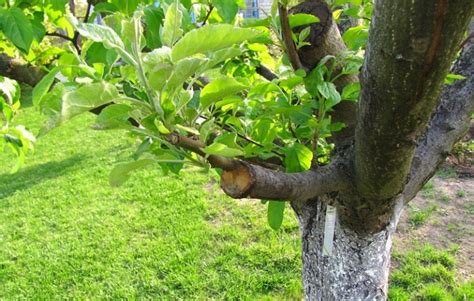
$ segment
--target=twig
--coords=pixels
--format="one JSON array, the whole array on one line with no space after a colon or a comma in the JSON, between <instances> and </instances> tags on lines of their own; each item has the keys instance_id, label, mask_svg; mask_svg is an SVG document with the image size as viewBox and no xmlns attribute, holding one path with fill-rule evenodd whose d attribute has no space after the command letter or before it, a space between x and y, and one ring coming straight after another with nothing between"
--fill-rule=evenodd
<instances>
[{"instance_id":1,"label":"twig","mask_svg":"<svg viewBox=\"0 0 474 301\"><path fill-rule=\"evenodd\" d=\"M268 68L263 65L258 65L255 70L257 74L261 75L261 76L270 81L275 80L273 79L278 79L278 76L274 73Z\"/></svg>"},{"instance_id":2,"label":"twig","mask_svg":"<svg viewBox=\"0 0 474 301\"><path fill-rule=\"evenodd\" d=\"M80 53L80 47L75 43L74 38L71 38L63 34L55 32L48 32L44 35L48 36L52 36L61 38L68 41L72 43L75 49Z\"/></svg>"},{"instance_id":3,"label":"twig","mask_svg":"<svg viewBox=\"0 0 474 301\"><path fill-rule=\"evenodd\" d=\"M72 42L73 40L74 39L67 36L67 35L56 32L48 32L44 35L48 36L52 36L59 37L65 40Z\"/></svg>"},{"instance_id":4,"label":"twig","mask_svg":"<svg viewBox=\"0 0 474 301\"><path fill-rule=\"evenodd\" d=\"M90 16L92 5L89 1L86 9L86 11L83 21L85 23L87 23Z\"/></svg>"},{"instance_id":5,"label":"twig","mask_svg":"<svg viewBox=\"0 0 474 301\"><path fill-rule=\"evenodd\" d=\"M291 64L294 70L302 69L307 71L305 67L302 64L299 57L294 43L292 38L290 24L289 26L289 21L287 8L284 5L280 4L278 6L279 13L283 39L288 56Z\"/></svg>"},{"instance_id":6,"label":"twig","mask_svg":"<svg viewBox=\"0 0 474 301\"><path fill-rule=\"evenodd\" d=\"M81 48L79 45L81 44L80 39L80 35L78 31L77 30L74 34L74 36L72 42L74 45L79 55L81 52ZM91 2L88 1L88 5L87 6L85 15L83 21L85 23L87 23L90 15L92 6Z\"/></svg>"},{"instance_id":7,"label":"twig","mask_svg":"<svg viewBox=\"0 0 474 301\"><path fill-rule=\"evenodd\" d=\"M208 20L208 19L214 8L212 5L209 5L209 10L207 14L204 19L202 24L201 27L205 25Z\"/></svg>"}]
</instances>

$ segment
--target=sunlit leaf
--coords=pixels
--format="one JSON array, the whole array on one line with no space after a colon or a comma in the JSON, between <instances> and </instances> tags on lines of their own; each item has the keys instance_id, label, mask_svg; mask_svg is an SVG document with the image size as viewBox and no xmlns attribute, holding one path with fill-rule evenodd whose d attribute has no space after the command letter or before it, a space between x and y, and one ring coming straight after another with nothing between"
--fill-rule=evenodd
<instances>
[{"instance_id":1,"label":"sunlit leaf","mask_svg":"<svg viewBox=\"0 0 474 301\"><path fill-rule=\"evenodd\" d=\"M246 88L246 86L234 79L229 77L222 77L215 80L210 83L204 87L200 95L201 99L201 103L205 108L214 102L222 99L227 96L233 95L241 91Z\"/></svg>"},{"instance_id":2,"label":"sunlit leaf","mask_svg":"<svg viewBox=\"0 0 474 301\"><path fill-rule=\"evenodd\" d=\"M128 180L132 171L143 168L152 164L155 162L153 159L142 159L134 161L125 163L120 163L115 166L110 173L109 177L109 181L110 185L116 187L121 185Z\"/></svg>"},{"instance_id":3,"label":"sunlit leaf","mask_svg":"<svg viewBox=\"0 0 474 301\"><path fill-rule=\"evenodd\" d=\"M211 0L212 5L216 8L218 13L226 23L231 23L235 17L239 9L239 7L235 0Z\"/></svg>"},{"instance_id":4,"label":"sunlit leaf","mask_svg":"<svg viewBox=\"0 0 474 301\"><path fill-rule=\"evenodd\" d=\"M163 24L164 14L163 9L158 7L153 6L149 6L144 9L144 17L146 26L145 27L145 35L147 46L152 49L161 47L162 43L160 34L160 30Z\"/></svg>"},{"instance_id":5,"label":"sunlit leaf","mask_svg":"<svg viewBox=\"0 0 474 301\"><path fill-rule=\"evenodd\" d=\"M279 201L268 201L267 219L269 224L272 229L277 230L281 227L283 221L285 206L285 202Z\"/></svg>"},{"instance_id":6,"label":"sunlit leaf","mask_svg":"<svg viewBox=\"0 0 474 301\"><path fill-rule=\"evenodd\" d=\"M213 155L217 155L227 157L231 157L242 156L243 152L239 149L231 148L224 144L220 143L217 142L210 145L203 149L203 150L206 154Z\"/></svg>"},{"instance_id":7,"label":"sunlit leaf","mask_svg":"<svg viewBox=\"0 0 474 301\"><path fill-rule=\"evenodd\" d=\"M172 47L178 39L182 36L184 32L181 28L183 15L179 7L179 1L175 0L168 8L166 12L165 19L163 27L162 42L166 45Z\"/></svg>"},{"instance_id":8,"label":"sunlit leaf","mask_svg":"<svg viewBox=\"0 0 474 301\"><path fill-rule=\"evenodd\" d=\"M289 15L289 21L288 19L291 28L293 28L299 26L308 25L314 23L316 23L320 21L318 17L314 16L314 15L302 13L297 13L299 14L295 14Z\"/></svg>"},{"instance_id":9,"label":"sunlit leaf","mask_svg":"<svg viewBox=\"0 0 474 301\"><path fill-rule=\"evenodd\" d=\"M118 97L118 92L114 85L106 82L100 82L98 83L94 83L82 86L75 90L69 92L64 95L63 98L61 117L63 121L67 120L77 115L112 101L113 99Z\"/></svg>"},{"instance_id":10,"label":"sunlit leaf","mask_svg":"<svg viewBox=\"0 0 474 301\"><path fill-rule=\"evenodd\" d=\"M285 161L285 165L287 172L297 172L304 171L310 169L313 156L313 152L305 146L296 142L293 146L287 148L286 152Z\"/></svg>"},{"instance_id":11,"label":"sunlit leaf","mask_svg":"<svg viewBox=\"0 0 474 301\"><path fill-rule=\"evenodd\" d=\"M13 105L20 100L20 87L17 81L14 80L6 77L0 76L0 96L3 94L6 98L7 102L9 105Z\"/></svg>"},{"instance_id":12,"label":"sunlit leaf","mask_svg":"<svg viewBox=\"0 0 474 301\"><path fill-rule=\"evenodd\" d=\"M97 117L96 122L94 126L93 125L94 129L101 129L99 130L111 129L130 128L131 126L130 122L128 121L129 117L129 112L133 109L129 106L124 104L112 104L103 109Z\"/></svg>"},{"instance_id":13,"label":"sunlit leaf","mask_svg":"<svg viewBox=\"0 0 474 301\"><path fill-rule=\"evenodd\" d=\"M368 30L367 26L361 25L359 26L353 27L348 29L343 35L343 39L349 49L353 50L357 50L361 48L365 48L365 46L367 42L368 36Z\"/></svg>"},{"instance_id":14,"label":"sunlit leaf","mask_svg":"<svg viewBox=\"0 0 474 301\"><path fill-rule=\"evenodd\" d=\"M236 44L239 44L260 34L260 32L254 29L246 28L240 28L225 24L212 24L191 31L184 35L182 39L175 44L172 50L172 60L175 62L185 57L192 56L199 53L206 54L222 49L230 47Z\"/></svg>"},{"instance_id":15,"label":"sunlit leaf","mask_svg":"<svg viewBox=\"0 0 474 301\"><path fill-rule=\"evenodd\" d=\"M4 34L14 45L24 53L28 53L29 50L34 37L33 32L33 28L30 21L18 7L12 7L0 13L0 18L3 20L0 20L1 25Z\"/></svg>"}]
</instances>

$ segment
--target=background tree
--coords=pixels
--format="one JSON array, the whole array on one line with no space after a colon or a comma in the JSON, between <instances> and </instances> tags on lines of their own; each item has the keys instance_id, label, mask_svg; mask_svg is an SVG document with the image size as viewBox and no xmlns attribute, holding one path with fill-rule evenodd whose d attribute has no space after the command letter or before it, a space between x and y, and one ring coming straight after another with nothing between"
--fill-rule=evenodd
<instances>
[{"instance_id":1,"label":"background tree","mask_svg":"<svg viewBox=\"0 0 474 301\"><path fill-rule=\"evenodd\" d=\"M230 197L268 200L270 226L278 228L287 200L298 216L303 240L303 279L306 298L311 300L386 299L392 235L402 209L433 174L453 145L468 129L473 108L472 45L463 35L474 11L474 2L465 0L409 1L330 1L275 2L271 16L261 20L242 20L236 16L242 1L224 3L220 1L170 1L157 6L147 1L89 3L82 22L70 15L64 23L67 35L54 31L52 35L61 36L74 46L60 55L59 64L53 63L48 74L34 87L33 102L50 118L43 133L77 115L91 110L99 115L95 127L101 129L126 128L140 142L131 162L118 164L110 174L111 185L120 185L133 169L157 163L166 171L179 172L184 163L216 168L221 175L221 187ZM34 16L43 6L25 5L4 8L2 26L5 36L21 51L30 53L29 45L16 39L19 35L8 33L10 16ZM441 90L451 64L462 48L453 70L466 78ZM341 36L333 16L348 19L360 18ZM268 49L283 56L274 58L268 55ZM363 55L365 60L359 75Z\"/></svg>"}]
</instances>

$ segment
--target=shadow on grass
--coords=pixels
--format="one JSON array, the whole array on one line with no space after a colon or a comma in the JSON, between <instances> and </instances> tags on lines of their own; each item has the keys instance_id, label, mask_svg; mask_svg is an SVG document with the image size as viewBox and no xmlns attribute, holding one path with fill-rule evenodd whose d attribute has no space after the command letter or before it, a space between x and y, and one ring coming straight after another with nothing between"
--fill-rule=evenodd
<instances>
[{"instance_id":1,"label":"shadow on grass","mask_svg":"<svg viewBox=\"0 0 474 301\"><path fill-rule=\"evenodd\" d=\"M5 173L0 175L0 200L13 194L17 191L29 188L46 180L56 178L62 176L71 171L71 169L84 159L84 155L75 155L61 161L53 161L42 164L40 164L26 168L20 169L20 171L14 174Z\"/></svg>"}]
</instances>

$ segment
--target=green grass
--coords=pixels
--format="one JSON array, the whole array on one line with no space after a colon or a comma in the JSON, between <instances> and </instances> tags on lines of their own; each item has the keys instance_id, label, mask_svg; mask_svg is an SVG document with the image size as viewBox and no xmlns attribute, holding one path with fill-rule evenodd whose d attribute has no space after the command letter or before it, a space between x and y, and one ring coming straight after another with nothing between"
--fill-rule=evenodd
<instances>
[{"instance_id":1,"label":"green grass","mask_svg":"<svg viewBox=\"0 0 474 301\"><path fill-rule=\"evenodd\" d=\"M430 180L424 185L421 191L423 197L430 199L434 199L436 194L434 188L434 184L432 180Z\"/></svg>"},{"instance_id":2,"label":"green grass","mask_svg":"<svg viewBox=\"0 0 474 301\"><path fill-rule=\"evenodd\" d=\"M449 203L451 199L450 198L448 195L442 195L440 199L443 203Z\"/></svg>"},{"instance_id":3,"label":"green grass","mask_svg":"<svg viewBox=\"0 0 474 301\"><path fill-rule=\"evenodd\" d=\"M464 198L466 196L466 192L465 191L461 189L462 190L458 190L456 193L456 195L460 198Z\"/></svg>"},{"instance_id":4,"label":"green grass","mask_svg":"<svg viewBox=\"0 0 474 301\"><path fill-rule=\"evenodd\" d=\"M429 207L424 209L419 209L415 207L410 208L409 213L408 220L410 224L414 227L418 227L424 224L427 220L432 214L434 212L438 209L436 205L433 205Z\"/></svg>"},{"instance_id":5,"label":"green grass","mask_svg":"<svg viewBox=\"0 0 474 301\"><path fill-rule=\"evenodd\" d=\"M302 297L299 229L294 215L288 209L282 229L275 233L266 223L266 207L257 202L244 202L230 199L217 192L211 193L204 187L214 176L187 169L182 172L182 179L175 176L163 176L156 166L136 172L121 188L110 188L107 175L115 162L127 160L131 152L128 137L121 131L99 132L84 128L93 121L93 115L78 118L46 135L37 142L35 154L27 159L27 165L14 175L7 173L14 162L9 154L0 154L0 266L0 299L133 299L137 298L170 299L298 299ZM39 129L40 117L29 107L18 119L19 123L27 124L34 129Z\"/></svg>"},{"instance_id":6,"label":"green grass","mask_svg":"<svg viewBox=\"0 0 474 301\"><path fill-rule=\"evenodd\" d=\"M457 174L455 169L453 167L449 167L443 167L439 168L436 174L438 177L447 179L448 178L457 178Z\"/></svg>"},{"instance_id":7,"label":"green grass","mask_svg":"<svg viewBox=\"0 0 474 301\"><path fill-rule=\"evenodd\" d=\"M464 204L464 208L469 214L474 215L474 202L467 202Z\"/></svg>"},{"instance_id":8,"label":"green grass","mask_svg":"<svg viewBox=\"0 0 474 301\"><path fill-rule=\"evenodd\" d=\"M462 284L456 283L455 272L455 262L454 255L455 249L446 251L436 249L428 245L403 254L393 254L393 258L399 261L400 267L390 275L390 279L389 300L399 301L412 300L448 301L451 300L474 300L474 279Z\"/></svg>"}]
</instances>

